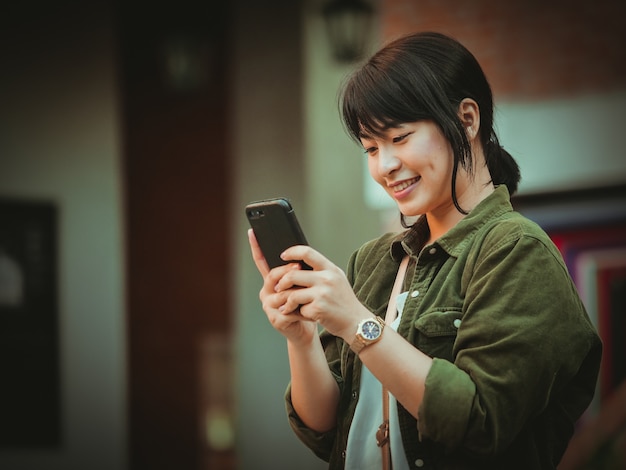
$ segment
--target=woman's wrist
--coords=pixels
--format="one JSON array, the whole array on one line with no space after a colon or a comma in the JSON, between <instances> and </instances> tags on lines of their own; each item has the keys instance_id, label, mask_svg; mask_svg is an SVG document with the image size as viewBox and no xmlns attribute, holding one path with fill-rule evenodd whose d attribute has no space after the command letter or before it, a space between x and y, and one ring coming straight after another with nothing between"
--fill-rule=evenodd
<instances>
[{"instance_id":1,"label":"woman's wrist","mask_svg":"<svg viewBox=\"0 0 626 470\"><path fill-rule=\"evenodd\" d=\"M286 337L288 349L291 350L304 351L309 350L314 347L316 342L319 343L319 336L316 331L309 335L302 335L295 337Z\"/></svg>"},{"instance_id":2,"label":"woman's wrist","mask_svg":"<svg viewBox=\"0 0 626 470\"><path fill-rule=\"evenodd\" d=\"M350 316L350 320L346 324L340 331L336 336L341 337L346 343L351 344L355 339L358 327L361 322L368 319L375 319L376 317L374 314L361 304L360 303L357 309L356 308L354 314Z\"/></svg>"}]
</instances>

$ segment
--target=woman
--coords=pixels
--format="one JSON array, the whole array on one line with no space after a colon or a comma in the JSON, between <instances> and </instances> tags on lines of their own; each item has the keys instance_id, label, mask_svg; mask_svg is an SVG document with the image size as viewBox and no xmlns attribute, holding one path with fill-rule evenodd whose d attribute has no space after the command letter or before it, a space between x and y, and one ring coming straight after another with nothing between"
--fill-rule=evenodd
<instances>
[{"instance_id":1,"label":"woman","mask_svg":"<svg viewBox=\"0 0 626 470\"><path fill-rule=\"evenodd\" d=\"M455 40L435 32L407 35L383 48L349 78L342 95L342 116L349 134L364 148L371 176L397 202L406 231L382 236L363 245L352 255L346 274L313 248L299 245L283 252L283 259L295 262L269 271L251 230L249 236L254 260L265 281L259 296L272 326L287 338L291 380L286 396L289 420L297 436L332 468L382 468L383 457L374 436L383 416L382 384L389 392L390 439L393 468L482 469L555 469L565 450L577 420L593 398L602 347L557 249L539 227L511 209L510 195L516 190L520 175L514 159L501 148L494 132L492 93L481 68L470 52ZM404 257L409 261L397 301L397 319L383 322L376 318L384 316L399 265ZM295 260L304 260L313 270L301 270ZM418 217L413 225L407 226L406 217Z\"/></svg>"}]
</instances>

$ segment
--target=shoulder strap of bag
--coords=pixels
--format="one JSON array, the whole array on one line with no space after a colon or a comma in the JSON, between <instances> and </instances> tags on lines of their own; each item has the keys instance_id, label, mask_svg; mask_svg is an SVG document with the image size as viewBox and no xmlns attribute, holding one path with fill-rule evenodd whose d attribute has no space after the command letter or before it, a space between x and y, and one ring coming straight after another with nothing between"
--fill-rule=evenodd
<instances>
[{"instance_id":1,"label":"shoulder strap of bag","mask_svg":"<svg viewBox=\"0 0 626 470\"><path fill-rule=\"evenodd\" d=\"M376 434L377 445L380 447L382 452L383 470L391 470L391 456L389 434L389 396L387 388L383 385L382 389L383 399L383 422L379 427ZM405 275L409 259L409 255L405 255L399 267L389 300L385 318L386 325L390 326L397 316L396 299L400 292Z\"/></svg>"}]
</instances>

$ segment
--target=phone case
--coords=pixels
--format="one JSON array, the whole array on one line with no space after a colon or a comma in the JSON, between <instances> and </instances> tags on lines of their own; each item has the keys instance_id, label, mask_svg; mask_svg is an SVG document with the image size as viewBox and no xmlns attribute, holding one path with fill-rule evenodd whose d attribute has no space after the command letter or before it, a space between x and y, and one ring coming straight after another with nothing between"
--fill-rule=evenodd
<instances>
[{"instance_id":1,"label":"phone case","mask_svg":"<svg viewBox=\"0 0 626 470\"><path fill-rule=\"evenodd\" d=\"M297 219L295 212L288 199L282 197L252 202L246 206L246 215L251 226L254 231L256 238L270 268L286 264L280 257L281 252L294 245L309 245ZM306 264L302 263L304 269L311 269Z\"/></svg>"}]
</instances>

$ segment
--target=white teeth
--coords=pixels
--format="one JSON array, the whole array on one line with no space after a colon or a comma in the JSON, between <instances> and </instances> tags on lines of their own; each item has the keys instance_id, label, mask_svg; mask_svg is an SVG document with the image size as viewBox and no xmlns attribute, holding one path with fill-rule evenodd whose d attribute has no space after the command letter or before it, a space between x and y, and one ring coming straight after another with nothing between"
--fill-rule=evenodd
<instances>
[{"instance_id":1,"label":"white teeth","mask_svg":"<svg viewBox=\"0 0 626 470\"><path fill-rule=\"evenodd\" d=\"M413 178L413 179L402 182L397 185L393 187L394 192L398 192L403 190L407 188L418 181L420 179L418 178Z\"/></svg>"}]
</instances>

